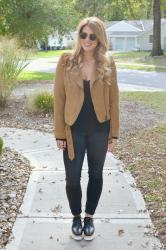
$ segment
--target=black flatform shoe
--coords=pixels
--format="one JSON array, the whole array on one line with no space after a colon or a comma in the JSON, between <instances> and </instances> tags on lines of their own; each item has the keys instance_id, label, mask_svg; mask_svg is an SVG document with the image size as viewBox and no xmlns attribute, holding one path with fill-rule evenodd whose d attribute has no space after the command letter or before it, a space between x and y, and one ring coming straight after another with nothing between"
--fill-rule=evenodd
<instances>
[{"instance_id":1,"label":"black flatform shoe","mask_svg":"<svg viewBox=\"0 0 166 250\"><path fill-rule=\"evenodd\" d=\"M82 225L81 216L75 216L73 217L72 228L72 233L71 235L73 239L78 240L82 240L83 238L83 229Z\"/></svg>"},{"instance_id":2,"label":"black flatform shoe","mask_svg":"<svg viewBox=\"0 0 166 250\"><path fill-rule=\"evenodd\" d=\"M93 218L88 217L84 217L84 225L83 229L84 235L84 239L88 241L89 240L91 240L95 238L95 229L93 221Z\"/></svg>"}]
</instances>

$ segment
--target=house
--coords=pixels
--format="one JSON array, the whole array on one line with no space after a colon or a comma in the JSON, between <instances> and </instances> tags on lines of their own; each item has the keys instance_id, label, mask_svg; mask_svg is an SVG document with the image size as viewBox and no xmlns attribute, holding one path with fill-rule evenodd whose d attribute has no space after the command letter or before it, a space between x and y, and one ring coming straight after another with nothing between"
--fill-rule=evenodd
<instances>
[{"instance_id":1,"label":"house","mask_svg":"<svg viewBox=\"0 0 166 250\"><path fill-rule=\"evenodd\" d=\"M153 32L153 20L131 20L127 21L125 20L121 20L123 21L118 21L110 22L106 23L106 28L110 42L111 51L112 50L123 51L144 50L151 50L152 48ZM163 50L166 50L166 19L161 19L161 46Z\"/></svg>"},{"instance_id":2,"label":"house","mask_svg":"<svg viewBox=\"0 0 166 250\"><path fill-rule=\"evenodd\" d=\"M74 41L76 40L76 31L72 32L70 32L70 33L63 36L59 35L58 32L53 33L55 34L51 34L48 36L48 40L47 49L50 50L55 50L60 49L73 48L75 43ZM38 49L43 49L45 48L45 44L41 42L37 43Z\"/></svg>"}]
</instances>

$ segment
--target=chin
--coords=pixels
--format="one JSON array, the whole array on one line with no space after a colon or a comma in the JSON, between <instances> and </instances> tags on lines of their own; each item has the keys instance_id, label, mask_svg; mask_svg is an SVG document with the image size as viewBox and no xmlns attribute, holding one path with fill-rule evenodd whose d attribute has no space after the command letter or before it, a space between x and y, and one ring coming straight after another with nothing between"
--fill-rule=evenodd
<instances>
[{"instance_id":1,"label":"chin","mask_svg":"<svg viewBox=\"0 0 166 250\"><path fill-rule=\"evenodd\" d=\"M83 46L83 50L87 52L91 52L95 49L93 48L88 48Z\"/></svg>"}]
</instances>

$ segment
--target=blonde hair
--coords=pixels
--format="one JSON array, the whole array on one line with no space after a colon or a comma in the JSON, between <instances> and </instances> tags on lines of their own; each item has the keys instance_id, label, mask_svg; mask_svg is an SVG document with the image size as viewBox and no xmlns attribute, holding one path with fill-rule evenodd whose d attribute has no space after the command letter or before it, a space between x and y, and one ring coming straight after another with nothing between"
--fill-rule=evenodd
<instances>
[{"instance_id":1,"label":"blonde hair","mask_svg":"<svg viewBox=\"0 0 166 250\"><path fill-rule=\"evenodd\" d=\"M96 61L97 71L99 74L99 79L103 81L108 83L110 86L110 82L108 80L109 75L110 77L111 70L109 66L108 68L108 65L110 61L106 53L107 53L109 46L108 38L106 32L104 23L98 18L94 16L90 17L88 17L81 20L77 28L77 38L76 45L74 51L70 57L68 61L68 69L70 69L74 67L79 65L79 68L83 58L83 50L81 46L80 39L80 33L85 26L88 26L93 32L96 36L98 41L98 45L96 47L94 52L94 56Z\"/></svg>"}]
</instances>

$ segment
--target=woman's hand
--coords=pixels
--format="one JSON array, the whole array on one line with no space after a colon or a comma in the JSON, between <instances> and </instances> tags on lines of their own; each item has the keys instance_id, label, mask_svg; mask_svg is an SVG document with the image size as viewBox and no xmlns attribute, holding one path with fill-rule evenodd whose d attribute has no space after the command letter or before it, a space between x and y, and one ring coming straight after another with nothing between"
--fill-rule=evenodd
<instances>
[{"instance_id":1,"label":"woman's hand","mask_svg":"<svg viewBox=\"0 0 166 250\"><path fill-rule=\"evenodd\" d=\"M115 147L116 147L118 140L119 139L116 139L112 138L112 143L108 144L108 147L107 151L111 152L114 148Z\"/></svg>"},{"instance_id":2,"label":"woman's hand","mask_svg":"<svg viewBox=\"0 0 166 250\"><path fill-rule=\"evenodd\" d=\"M62 140L57 140L56 143L57 141L57 145L58 149L60 149L64 150L66 147L66 141Z\"/></svg>"}]
</instances>

